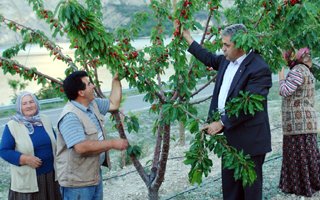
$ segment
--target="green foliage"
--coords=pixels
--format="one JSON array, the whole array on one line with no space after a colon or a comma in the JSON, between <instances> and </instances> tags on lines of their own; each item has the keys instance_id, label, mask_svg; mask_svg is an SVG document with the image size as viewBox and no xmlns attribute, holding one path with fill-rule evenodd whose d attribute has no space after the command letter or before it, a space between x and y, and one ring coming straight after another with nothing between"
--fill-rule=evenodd
<instances>
[{"instance_id":1,"label":"green foliage","mask_svg":"<svg viewBox=\"0 0 320 200\"><path fill-rule=\"evenodd\" d=\"M9 85L12 90L13 90L14 94L11 99L11 102L14 104L16 102L17 92L23 90L27 87L28 83L18 80L9 79L8 82Z\"/></svg>"},{"instance_id":2,"label":"green foliage","mask_svg":"<svg viewBox=\"0 0 320 200\"><path fill-rule=\"evenodd\" d=\"M225 108L229 117L234 116L238 117L241 112L244 112L245 115L250 114L254 116L255 112L262 111L264 110L263 105L263 103L262 103L265 99L263 96L255 94L250 94L250 92L248 91L242 92L244 91L240 91L239 96L238 98L234 98L230 101L227 102Z\"/></svg>"},{"instance_id":3,"label":"green foliage","mask_svg":"<svg viewBox=\"0 0 320 200\"><path fill-rule=\"evenodd\" d=\"M196 183L201 184L203 176L207 177L211 170L213 164L211 159L209 157L209 152L214 152L219 158L222 157L222 166L227 169L234 170L234 176L235 180L242 180L243 186L252 185L256 178L256 174L254 170L254 164L249 155L245 155L242 151L238 151L233 147L228 145L225 136L219 135L207 136L204 130L200 130L193 116L188 122L188 127L191 133L195 133L195 137L191 144L189 151L186 152L185 156L186 158L184 163L191 166L188 176L189 176L189 180L192 184ZM239 95L228 102L225 108L230 116L234 116L238 117L241 112L254 115L257 112L263 110L262 102L266 99L263 96L241 91ZM218 121L220 118L220 113L216 111L213 115L213 121Z\"/></svg>"},{"instance_id":4,"label":"green foliage","mask_svg":"<svg viewBox=\"0 0 320 200\"><path fill-rule=\"evenodd\" d=\"M86 0L86 5L87 3L88 9L89 11L95 13L100 20L101 20L103 16L102 9L102 5L100 0Z\"/></svg>"},{"instance_id":5,"label":"green foliage","mask_svg":"<svg viewBox=\"0 0 320 200\"><path fill-rule=\"evenodd\" d=\"M141 148L139 146L135 145L133 146L129 146L127 149L127 154L130 156L136 156L137 158L140 157L140 156L142 152L141 153Z\"/></svg>"},{"instance_id":6,"label":"green foliage","mask_svg":"<svg viewBox=\"0 0 320 200\"><path fill-rule=\"evenodd\" d=\"M208 141L207 137L204 132L199 132L195 133L195 137L189 149L189 151L187 151L185 155L186 159L185 158L184 164L192 166L188 175L189 179L189 182L193 184L196 183L201 184L202 180L202 176L208 176L208 175L211 171L212 164L212 160L209 158L208 151L206 144Z\"/></svg>"},{"instance_id":7,"label":"green foliage","mask_svg":"<svg viewBox=\"0 0 320 200\"><path fill-rule=\"evenodd\" d=\"M54 98L58 97L62 95L62 92L60 91L60 87L56 88L49 84L50 85L46 85L39 90L36 94L36 95L39 100L43 99L47 99Z\"/></svg>"},{"instance_id":8,"label":"green foliage","mask_svg":"<svg viewBox=\"0 0 320 200\"><path fill-rule=\"evenodd\" d=\"M136 132L138 132L140 127L139 126L139 122L137 117L133 115L132 114L129 118L129 116L125 116L124 121L127 126L129 134L130 133L132 132L132 130Z\"/></svg>"},{"instance_id":9,"label":"green foliage","mask_svg":"<svg viewBox=\"0 0 320 200\"><path fill-rule=\"evenodd\" d=\"M11 89L12 88L14 91L15 94L18 90L22 90L26 88L28 84L28 83L20 81L21 80L16 80L10 79L9 78L8 83Z\"/></svg>"},{"instance_id":10,"label":"green foliage","mask_svg":"<svg viewBox=\"0 0 320 200\"><path fill-rule=\"evenodd\" d=\"M279 71L285 63L282 57L282 51L293 48L298 49L306 46L310 48L314 57L319 57L320 53L320 47L318 44L318 39L320 36L320 9L315 1L303 0L294 2L288 1L279 1L273 0L269 1L265 0L248 0L250 1L237 0L232 8L226 10L225 15L229 23L244 23L248 29L248 33L240 35L234 38L237 45L242 47L247 50L254 49L261 53L262 55L270 65L273 72ZM319 79L320 77L317 73L316 78Z\"/></svg>"}]
</instances>

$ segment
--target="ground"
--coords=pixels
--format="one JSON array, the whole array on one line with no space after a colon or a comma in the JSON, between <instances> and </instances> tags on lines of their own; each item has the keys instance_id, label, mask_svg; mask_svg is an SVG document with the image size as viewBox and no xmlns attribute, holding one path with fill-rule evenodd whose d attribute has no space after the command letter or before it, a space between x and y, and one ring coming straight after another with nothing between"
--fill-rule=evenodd
<instances>
[{"instance_id":1,"label":"ground","mask_svg":"<svg viewBox=\"0 0 320 200\"><path fill-rule=\"evenodd\" d=\"M159 194L161 200L218 200L222 199L221 182L221 176L220 172L221 164L220 160L214 154L210 155L213 162L212 172L204 179L202 185L191 185L188 181L188 174L190 166L183 164L184 156L184 152L188 150L188 143L184 146L180 146L177 139L171 140L171 148L166 172L165 179L160 189ZM281 102L279 98L273 98L278 94L274 91L275 95L271 96L269 101L269 116L271 125L272 139L272 152L268 153L266 159L264 166L264 185L263 187L264 199L269 200L299 200L303 199L308 200L320 200L320 192L315 193L312 198L303 197L282 193L278 188L281 167L282 141L280 110L280 106ZM127 166L122 169L117 166L119 159L114 152L110 152L114 154L112 160L115 167L111 171L104 170L103 174L104 180L104 199L125 200L143 200L147 199L147 190L145 185L133 166ZM146 115L147 112L138 113L139 120L147 123L143 125L141 122L141 135L137 134L128 134L129 142L139 141L143 148L144 154L143 158L140 160L142 164L147 167L149 162L152 158L152 145L154 141L150 132L151 126L153 119ZM7 163L0 159L0 200L7 199L8 188L10 183L10 176L9 167ZM173 137L177 137L178 128L174 125L171 130ZM208 103L199 109L199 113L206 113ZM112 131L108 134L117 138L117 133ZM192 138L191 134L187 133L186 137L188 142ZM319 104L317 109L319 112Z\"/></svg>"},{"instance_id":2,"label":"ground","mask_svg":"<svg viewBox=\"0 0 320 200\"><path fill-rule=\"evenodd\" d=\"M165 180L160 189L159 195L161 200L215 200L222 199L221 179L221 175L220 171L221 165L220 159L212 155L213 165L211 174L205 178L203 182L200 186L196 185L190 185L188 181L188 174L190 167L183 164L184 156L184 152L188 150L188 145L181 147L176 140L171 145L170 154L166 173ZM282 158L282 138L279 100L275 100L273 101L269 101L269 115L271 124L272 140L272 152L268 153L266 159L264 166L264 185L263 187L264 199L279 200L296 200L305 199L320 200L320 192L315 193L313 197L309 198L283 193L278 189ZM104 189L105 199L134 200L141 200L147 199L147 190L142 180L136 172L134 167L130 166L120 170L107 172L105 175L105 184ZM141 160L142 164L146 163L152 157L147 157Z\"/></svg>"}]
</instances>

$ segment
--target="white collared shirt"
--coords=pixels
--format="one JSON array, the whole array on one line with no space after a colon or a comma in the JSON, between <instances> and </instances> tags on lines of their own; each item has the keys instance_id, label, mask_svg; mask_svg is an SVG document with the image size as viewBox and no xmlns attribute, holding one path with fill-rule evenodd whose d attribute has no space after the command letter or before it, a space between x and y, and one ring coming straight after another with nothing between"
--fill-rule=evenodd
<instances>
[{"instance_id":1,"label":"white collared shirt","mask_svg":"<svg viewBox=\"0 0 320 200\"><path fill-rule=\"evenodd\" d=\"M233 79L238 69L245 58L246 58L247 54L245 54L243 55L233 62L230 62L224 74L222 84L219 92L218 99L218 110L223 113L224 113L224 109L228 93Z\"/></svg>"}]
</instances>

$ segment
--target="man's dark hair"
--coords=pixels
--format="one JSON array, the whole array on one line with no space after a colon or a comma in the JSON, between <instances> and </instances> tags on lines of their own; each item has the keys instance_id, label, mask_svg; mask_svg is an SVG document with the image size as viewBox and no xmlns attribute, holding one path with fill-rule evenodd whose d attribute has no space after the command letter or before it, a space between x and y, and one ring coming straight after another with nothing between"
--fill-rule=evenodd
<instances>
[{"instance_id":1,"label":"man's dark hair","mask_svg":"<svg viewBox=\"0 0 320 200\"><path fill-rule=\"evenodd\" d=\"M86 88L85 82L84 84L81 79L84 77L86 77L89 75L84 71L75 71L66 77L66 78L63 82L63 88L66 95L69 100L75 100L78 96L78 91L87 89Z\"/></svg>"}]
</instances>

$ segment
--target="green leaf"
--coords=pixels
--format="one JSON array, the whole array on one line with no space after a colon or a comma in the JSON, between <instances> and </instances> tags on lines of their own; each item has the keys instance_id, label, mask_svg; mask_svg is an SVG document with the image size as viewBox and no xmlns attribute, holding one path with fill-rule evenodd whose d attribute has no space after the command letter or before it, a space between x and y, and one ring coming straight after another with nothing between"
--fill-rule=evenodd
<instances>
[{"instance_id":1,"label":"green leaf","mask_svg":"<svg viewBox=\"0 0 320 200\"><path fill-rule=\"evenodd\" d=\"M133 156L140 157L142 152L140 147L136 145L132 146L129 146L127 149L127 153L129 156Z\"/></svg>"},{"instance_id":2,"label":"green leaf","mask_svg":"<svg viewBox=\"0 0 320 200\"><path fill-rule=\"evenodd\" d=\"M191 182L192 184L196 183L200 185L202 182L202 171L198 169L198 170L195 171L192 176L192 181Z\"/></svg>"},{"instance_id":3,"label":"green leaf","mask_svg":"<svg viewBox=\"0 0 320 200\"><path fill-rule=\"evenodd\" d=\"M187 159L183 161L185 165L193 165L196 161L196 159Z\"/></svg>"},{"instance_id":4,"label":"green leaf","mask_svg":"<svg viewBox=\"0 0 320 200\"><path fill-rule=\"evenodd\" d=\"M195 132L199 131L199 123L196 121L195 120L191 121L188 125L188 127L191 133L195 133Z\"/></svg>"},{"instance_id":5,"label":"green leaf","mask_svg":"<svg viewBox=\"0 0 320 200\"><path fill-rule=\"evenodd\" d=\"M248 106L249 113L252 115L254 115L255 114L254 109L254 107L252 103L250 102Z\"/></svg>"},{"instance_id":6,"label":"green leaf","mask_svg":"<svg viewBox=\"0 0 320 200\"><path fill-rule=\"evenodd\" d=\"M265 100L265 97L261 95L256 94L252 94L251 96L250 94L250 98L258 101L261 101Z\"/></svg>"}]
</instances>

